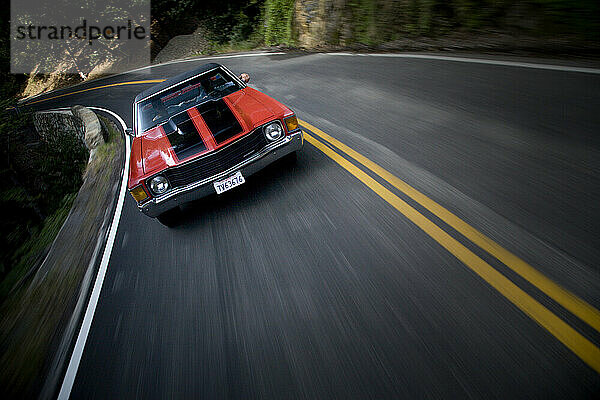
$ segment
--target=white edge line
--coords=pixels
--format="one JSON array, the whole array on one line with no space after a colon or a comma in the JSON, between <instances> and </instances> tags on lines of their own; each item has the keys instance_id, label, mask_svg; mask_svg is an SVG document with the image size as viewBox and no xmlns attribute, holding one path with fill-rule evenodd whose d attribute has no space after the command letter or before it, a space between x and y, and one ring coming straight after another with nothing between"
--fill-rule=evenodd
<instances>
[{"instance_id":1,"label":"white edge line","mask_svg":"<svg viewBox=\"0 0 600 400\"><path fill-rule=\"evenodd\" d=\"M144 70L163 66L173 64L206 60L220 59L237 58L260 56L285 55L285 52L262 52L260 53L252 53L242 54L228 55L218 56L200 57L190 58L168 61L164 63L154 64L112 75L113 76L121 75Z\"/></svg>"},{"instance_id":2,"label":"white edge line","mask_svg":"<svg viewBox=\"0 0 600 400\"><path fill-rule=\"evenodd\" d=\"M58 397L58 399L65 400L69 398L75 379L84 349L98 302L104 279L106 274L120 219L125 196L128 176L130 152L130 138L125 134L125 141L126 145L124 170L118 199L114 216L110 228L108 237L98 272L77 339L61 387ZM115 113L109 110L97 107L86 107L88 108L105 112L116 118L120 123L124 131L127 127L123 119Z\"/></svg>"},{"instance_id":3,"label":"white edge line","mask_svg":"<svg viewBox=\"0 0 600 400\"><path fill-rule=\"evenodd\" d=\"M369 53L365 54L355 53L323 53L327 55L350 56L368 56L375 57L398 58L424 59L459 62L504 66L528 68L559 71L600 74L600 69L581 67L576 67L548 64L543 64L523 62L506 61L486 59L470 58L429 55L411 54L387 54Z\"/></svg>"},{"instance_id":4,"label":"white edge line","mask_svg":"<svg viewBox=\"0 0 600 400\"><path fill-rule=\"evenodd\" d=\"M124 170L118 200L100 266L77 339L75 346L68 365L58 397L59 400L65 400L69 398L75 379L91 326L108 266L118 227L124 202L128 176L130 152L130 138L125 134L126 149ZM399 58L427 59L449 61L472 63L540 69L600 74L600 69L517 62L442 56L409 54L372 54L336 53L321 53L327 55L352 56L365 56ZM258 53L196 58L169 61L165 63L148 66L117 74L118 75L139 71L163 65L204 60L248 57L266 55L284 55L284 51L274 53ZM127 127L123 119L117 114L112 111L98 107L88 107L89 108L105 112L116 118L120 123L125 133ZM40 96L40 94L23 100L28 100Z\"/></svg>"}]
</instances>

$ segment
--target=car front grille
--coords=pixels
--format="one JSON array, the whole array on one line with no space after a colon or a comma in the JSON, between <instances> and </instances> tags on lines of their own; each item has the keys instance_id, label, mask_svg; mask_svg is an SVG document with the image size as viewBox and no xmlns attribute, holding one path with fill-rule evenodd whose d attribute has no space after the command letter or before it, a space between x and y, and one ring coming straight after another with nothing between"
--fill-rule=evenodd
<instances>
[{"instance_id":1,"label":"car front grille","mask_svg":"<svg viewBox=\"0 0 600 400\"><path fill-rule=\"evenodd\" d=\"M178 187L187 185L194 182L201 181L229 169L242 162L264 148L268 143L261 129L259 128L217 151L177 167L168 169L164 172L172 187Z\"/></svg>"}]
</instances>

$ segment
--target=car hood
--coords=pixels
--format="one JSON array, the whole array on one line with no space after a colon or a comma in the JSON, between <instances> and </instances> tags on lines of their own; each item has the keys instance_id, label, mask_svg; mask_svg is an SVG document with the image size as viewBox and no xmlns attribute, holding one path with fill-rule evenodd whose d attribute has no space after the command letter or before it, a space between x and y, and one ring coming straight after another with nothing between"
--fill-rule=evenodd
<instances>
[{"instance_id":1,"label":"car hood","mask_svg":"<svg viewBox=\"0 0 600 400\"><path fill-rule=\"evenodd\" d=\"M181 163L213 151L224 146L247 133L276 116L282 106L267 96L251 88L245 88L221 99L202 103L170 118L166 123L147 131L140 138L139 154L144 174L155 172Z\"/></svg>"}]
</instances>

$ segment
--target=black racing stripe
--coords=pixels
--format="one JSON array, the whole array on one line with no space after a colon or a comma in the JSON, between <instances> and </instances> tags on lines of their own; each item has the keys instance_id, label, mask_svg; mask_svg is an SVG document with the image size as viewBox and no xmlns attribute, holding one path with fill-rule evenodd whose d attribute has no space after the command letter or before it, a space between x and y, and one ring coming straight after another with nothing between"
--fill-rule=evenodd
<instances>
[{"instance_id":1,"label":"black racing stripe","mask_svg":"<svg viewBox=\"0 0 600 400\"><path fill-rule=\"evenodd\" d=\"M190 118L187 112L186 110L186 112L182 112L178 114L171 117L171 120L177 125L178 125L187 121L191 119Z\"/></svg>"},{"instance_id":2,"label":"black racing stripe","mask_svg":"<svg viewBox=\"0 0 600 400\"><path fill-rule=\"evenodd\" d=\"M169 140L178 159L181 160L199 153L207 149L195 127L193 122L186 113L181 113L171 119L162 126L168 139Z\"/></svg>"},{"instance_id":3,"label":"black racing stripe","mask_svg":"<svg viewBox=\"0 0 600 400\"><path fill-rule=\"evenodd\" d=\"M196 107L213 135L217 144L220 144L242 132L242 128L236 118L223 99L206 102Z\"/></svg>"}]
</instances>

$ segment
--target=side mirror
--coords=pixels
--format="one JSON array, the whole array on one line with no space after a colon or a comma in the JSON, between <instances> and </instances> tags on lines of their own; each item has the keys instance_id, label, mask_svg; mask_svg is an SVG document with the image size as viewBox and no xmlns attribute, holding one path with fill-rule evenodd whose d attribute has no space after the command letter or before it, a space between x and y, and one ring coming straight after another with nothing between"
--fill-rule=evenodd
<instances>
[{"instance_id":1,"label":"side mirror","mask_svg":"<svg viewBox=\"0 0 600 400\"><path fill-rule=\"evenodd\" d=\"M239 77L244 83L248 83L250 81L250 77L249 74L245 73L241 73Z\"/></svg>"},{"instance_id":2,"label":"side mirror","mask_svg":"<svg viewBox=\"0 0 600 400\"><path fill-rule=\"evenodd\" d=\"M126 128L125 130L125 134L133 137L134 136L133 129L131 128Z\"/></svg>"}]
</instances>

